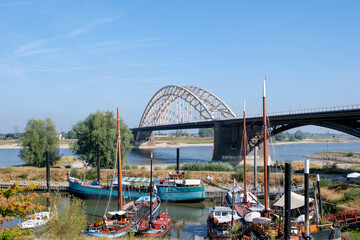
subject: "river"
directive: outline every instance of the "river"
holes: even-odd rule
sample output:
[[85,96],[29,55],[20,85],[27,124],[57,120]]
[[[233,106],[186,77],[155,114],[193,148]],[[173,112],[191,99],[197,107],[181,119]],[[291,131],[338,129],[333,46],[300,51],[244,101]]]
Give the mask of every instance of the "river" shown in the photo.
[[[305,160],[304,156],[323,151],[357,152],[360,152],[360,142],[336,143],[328,142],[330,143],[291,144],[283,145],[276,145],[270,146],[271,158],[275,161],[283,162],[289,160],[294,161]],[[149,164],[150,156],[150,152],[153,151],[154,155],[154,164],[176,164],[176,148],[158,148],[153,150],[149,149],[133,149],[127,156],[129,165],[145,165]],[[213,148],[210,146],[191,146],[187,147],[182,147],[180,152],[181,158],[181,163],[194,162],[208,162],[211,160]],[[20,149],[0,149],[0,167],[13,166],[24,164],[24,161],[20,160],[19,153]],[[75,156],[69,149],[60,149],[60,155],[67,156]]]

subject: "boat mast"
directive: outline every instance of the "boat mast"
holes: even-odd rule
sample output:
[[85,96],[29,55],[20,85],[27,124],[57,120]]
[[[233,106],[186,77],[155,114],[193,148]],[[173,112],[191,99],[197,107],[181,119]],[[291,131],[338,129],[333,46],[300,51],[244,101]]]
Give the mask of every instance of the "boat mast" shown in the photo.
[[244,102],[243,119],[244,123],[243,130],[243,137],[244,153],[244,184],[244,201],[247,202],[247,197],[246,180],[246,141],[247,143],[246,134],[246,126],[245,109],[245,100]]
[[265,206],[266,216],[268,216],[268,189],[267,176],[268,175],[267,168],[267,130],[266,111],[266,100],[265,102],[266,96],[266,92],[265,83],[266,77],[264,77],[263,86],[263,121],[264,145],[264,186],[264,190]]
[[118,145],[117,143],[118,151],[118,210],[122,210],[123,208],[122,189],[122,183],[121,164],[121,146],[120,127],[120,123],[119,112],[119,108],[117,108],[117,128],[118,134],[117,132],[118,137],[118,141],[117,139]]
[[150,211],[149,222],[149,226],[151,229],[152,217],[152,190],[153,192],[152,185],[152,173],[153,157],[153,152],[151,152],[151,158],[150,173]]

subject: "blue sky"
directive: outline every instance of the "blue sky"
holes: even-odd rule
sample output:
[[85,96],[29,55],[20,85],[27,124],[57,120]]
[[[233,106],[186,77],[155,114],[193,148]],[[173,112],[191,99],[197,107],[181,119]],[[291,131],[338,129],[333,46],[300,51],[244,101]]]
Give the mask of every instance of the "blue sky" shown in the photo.
[[148,102],[155,92],[166,85],[195,85],[211,91],[223,100],[238,114],[242,111],[242,101],[247,101],[247,114],[261,114],[262,77],[267,76],[267,95],[268,111],[272,112],[360,104],[360,30],[360,1],[195,1],[94,1],[38,0],[34,1],[0,0],[0,132],[12,132],[16,124],[22,132],[29,118],[52,118],[59,129],[67,131],[75,124],[97,110],[107,110],[116,111],[116,107],[120,107],[120,115],[131,128],[137,125]]

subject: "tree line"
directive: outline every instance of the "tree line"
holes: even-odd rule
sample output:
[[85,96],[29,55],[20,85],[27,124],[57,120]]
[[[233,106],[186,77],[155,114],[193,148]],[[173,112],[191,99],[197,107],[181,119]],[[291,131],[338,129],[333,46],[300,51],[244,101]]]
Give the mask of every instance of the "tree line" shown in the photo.
[[[85,119],[75,124],[70,132],[73,135],[70,137],[78,140],[70,145],[72,151],[90,164],[96,167],[96,146],[100,145],[100,167],[105,168],[113,168],[116,159],[117,145],[117,120],[114,116],[114,113],[109,111],[97,111],[96,113],[92,113]],[[58,134],[56,130],[56,126],[52,119],[48,118],[44,120],[32,118],[28,120],[25,130],[20,139],[20,144],[22,148],[19,155],[21,159],[25,161],[27,165],[38,167],[45,167],[46,161],[45,151],[50,151],[50,163],[53,164],[60,159],[59,150],[60,150]],[[121,118],[120,120],[121,142],[121,149],[122,159],[126,159],[126,155],[131,149],[130,143],[133,138],[131,131]]]

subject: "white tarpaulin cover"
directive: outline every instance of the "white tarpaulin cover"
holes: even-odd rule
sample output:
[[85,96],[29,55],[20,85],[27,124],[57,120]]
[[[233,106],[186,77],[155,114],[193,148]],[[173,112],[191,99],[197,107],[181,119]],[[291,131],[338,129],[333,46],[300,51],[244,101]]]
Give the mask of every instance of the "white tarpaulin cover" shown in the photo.
[[108,212],[108,214],[113,215],[123,215],[127,212],[125,211],[114,211],[112,212]]
[[248,209],[252,210],[250,211],[258,212],[262,211],[266,208],[261,204],[260,203],[256,206]]
[[355,172],[353,173],[349,173],[347,176],[347,178],[356,178],[360,177],[360,173]]
[[263,217],[259,217],[257,218],[253,218],[253,223],[258,224],[267,224],[271,222],[271,219]]
[[[305,201],[304,196],[301,195],[293,192],[291,192],[291,209],[294,209],[299,208],[303,206]],[[284,207],[285,197],[285,195],[283,195],[278,201],[273,204],[273,206],[282,207]],[[315,200],[313,198],[309,198],[309,203],[313,201]]]
[[[301,215],[297,217],[295,221],[298,222],[305,222],[305,215]],[[309,216],[309,219],[313,218],[311,217],[313,216]]]
[[244,216],[245,221],[250,222],[252,222],[254,218],[258,218],[262,216],[261,215],[259,212],[251,212]]

